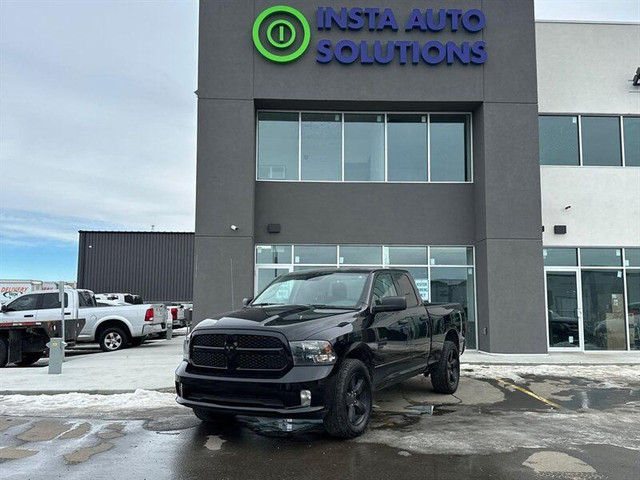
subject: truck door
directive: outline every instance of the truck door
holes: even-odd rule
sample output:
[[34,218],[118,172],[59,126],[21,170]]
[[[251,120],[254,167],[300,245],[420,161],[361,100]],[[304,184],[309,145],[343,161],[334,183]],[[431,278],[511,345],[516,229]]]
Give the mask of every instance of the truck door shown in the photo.
[[2,313],[0,317],[3,321],[24,322],[31,322],[35,321],[37,304],[39,295],[37,294],[26,294],[18,297],[13,300],[6,305],[6,310]]
[[[49,292],[51,293],[39,294],[42,299],[37,311],[37,321],[47,321],[60,320],[61,314],[61,307],[59,299],[59,292]],[[69,319],[72,318],[71,311],[69,304],[69,297],[68,293],[65,293],[65,319]]]
[[[384,312],[376,313],[370,320],[370,326],[368,330],[372,333],[369,344],[375,356],[376,366],[374,373],[374,383],[385,382],[411,370],[410,340],[409,336],[410,326],[406,318],[406,311],[398,312]],[[374,281],[372,292],[371,305],[379,304],[382,299],[386,297],[399,296],[391,273],[378,273]]]
[[403,312],[398,312],[403,314],[408,323],[409,329],[410,354],[412,357],[412,366],[416,368],[422,365],[426,367],[430,351],[429,316],[412,283],[407,274],[401,273],[394,273],[393,276],[399,296],[404,296],[407,300],[407,310]]

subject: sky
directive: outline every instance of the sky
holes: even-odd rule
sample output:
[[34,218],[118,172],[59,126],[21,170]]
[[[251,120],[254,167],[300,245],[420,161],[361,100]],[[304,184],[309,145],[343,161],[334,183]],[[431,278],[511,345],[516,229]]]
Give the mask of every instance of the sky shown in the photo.
[[[134,1],[120,0],[62,1],[0,0],[0,279],[76,280],[78,230],[127,230],[194,231],[195,181],[198,2],[194,0]],[[615,21],[640,21],[640,0],[536,0],[536,19]]]

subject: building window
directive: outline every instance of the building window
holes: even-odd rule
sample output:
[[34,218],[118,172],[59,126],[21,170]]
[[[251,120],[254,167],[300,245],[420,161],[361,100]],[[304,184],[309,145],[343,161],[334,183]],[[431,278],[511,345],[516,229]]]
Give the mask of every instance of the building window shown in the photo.
[[471,180],[470,159],[470,140],[468,136],[470,118],[466,115],[430,115],[430,181],[466,182]]
[[577,266],[577,250],[574,248],[545,248],[543,250],[544,266]]
[[385,131],[384,114],[345,114],[344,119],[344,181],[384,182],[385,176]]
[[388,116],[387,136],[388,146],[388,181],[428,181],[427,126],[427,115],[412,115],[400,114]]
[[580,165],[579,157],[578,116],[539,116],[539,123],[540,149],[540,162],[544,165]]
[[640,166],[640,117],[623,117],[624,140],[624,144],[625,166]]
[[423,300],[435,302],[457,302],[463,306],[468,320],[467,331],[467,344],[469,348],[476,348],[475,280],[474,251],[472,247],[385,246],[379,245],[291,245],[283,246],[257,245],[256,250],[256,278],[254,288],[256,294],[263,290],[276,276],[292,271],[300,271],[331,267],[392,267],[406,269],[413,277]]
[[278,112],[259,111],[258,116],[257,179],[269,181],[375,182],[472,182],[471,133],[471,115],[464,113],[396,113]]
[[626,116],[540,115],[539,119],[540,161],[541,165],[606,166],[640,166],[640,117]]
[[342,114],[312,113],[303,113],[301,119],[301,180],[322,181],[339,181],[342,177]]
[[298,180],[299,176],[298,168],[299,146],[299,117],[298,113],[280,112],[258,112],[258,177],[263,179],[278,180]]
[[547,315],[550,347],[573,348],[588,350],[640,350],[640,248],[545,248],[543,251],[547,292]]
[[583,165],[588,166],[622,166],[622,161],[620,138],[620,121],[619,117],[613,117],[581,116],[582,148],[582,157]]

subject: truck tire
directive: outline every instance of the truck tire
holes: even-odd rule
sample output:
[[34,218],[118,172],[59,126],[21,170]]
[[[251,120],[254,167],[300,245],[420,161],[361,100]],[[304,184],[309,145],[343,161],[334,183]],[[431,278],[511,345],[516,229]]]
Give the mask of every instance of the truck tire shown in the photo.
[[29,352],[27,353],[23,353],[21,361],[14,363],[18,366],[27,366],[32,365],[42,358],[45,352]]
[[452,341],[445,341],[443,347],[441,356],[435,368],[431,373],[431,382],[434,390],[439,393],[448,394],[453,394],[457,390],[460,376],[460,365],[458,347]]
[[193,411],[197,418],[206,423],[230,423],[234,421],[236,416],[235,414],[229,414],[223,413],[213,412],[209,410],[198,408],[194,408]]
[[128,337],[122,329],[115,327],[108,327],[100,333],[99,344],[101,349],[106,352],[116,351],[128,347],[129,344]]
[[6,366],[8,361],[8,340],[5,338],[0,337],[0,368],[2,368]]
[[362,434],[366,429],[372,411],[372,390],[370,374],[368,369],[362,361],[355,359],[345,359],[327,391],[326,397],[328,412],[323,421],[326,431],[332,436],[340,438],[353,438]]

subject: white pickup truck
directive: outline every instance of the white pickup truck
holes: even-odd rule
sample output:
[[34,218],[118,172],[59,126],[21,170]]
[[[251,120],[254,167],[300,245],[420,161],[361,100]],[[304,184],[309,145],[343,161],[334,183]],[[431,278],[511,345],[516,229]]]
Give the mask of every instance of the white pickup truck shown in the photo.
[[[130,346],[140,345],[148,334],[166,332],[166,310],[162,304],[129,305],[98,307],[92,291],[88,290],[67,288],[65,292],[65,318],[85,318],[85,324],[77,338],[77,342],[98,342],[103,351],[113,351]],[[36,291],[26,293],[3,305],[0,314],[0,324],[26,322],[45,322],[53,320],[60,320],[61,310],[58,291]]]

